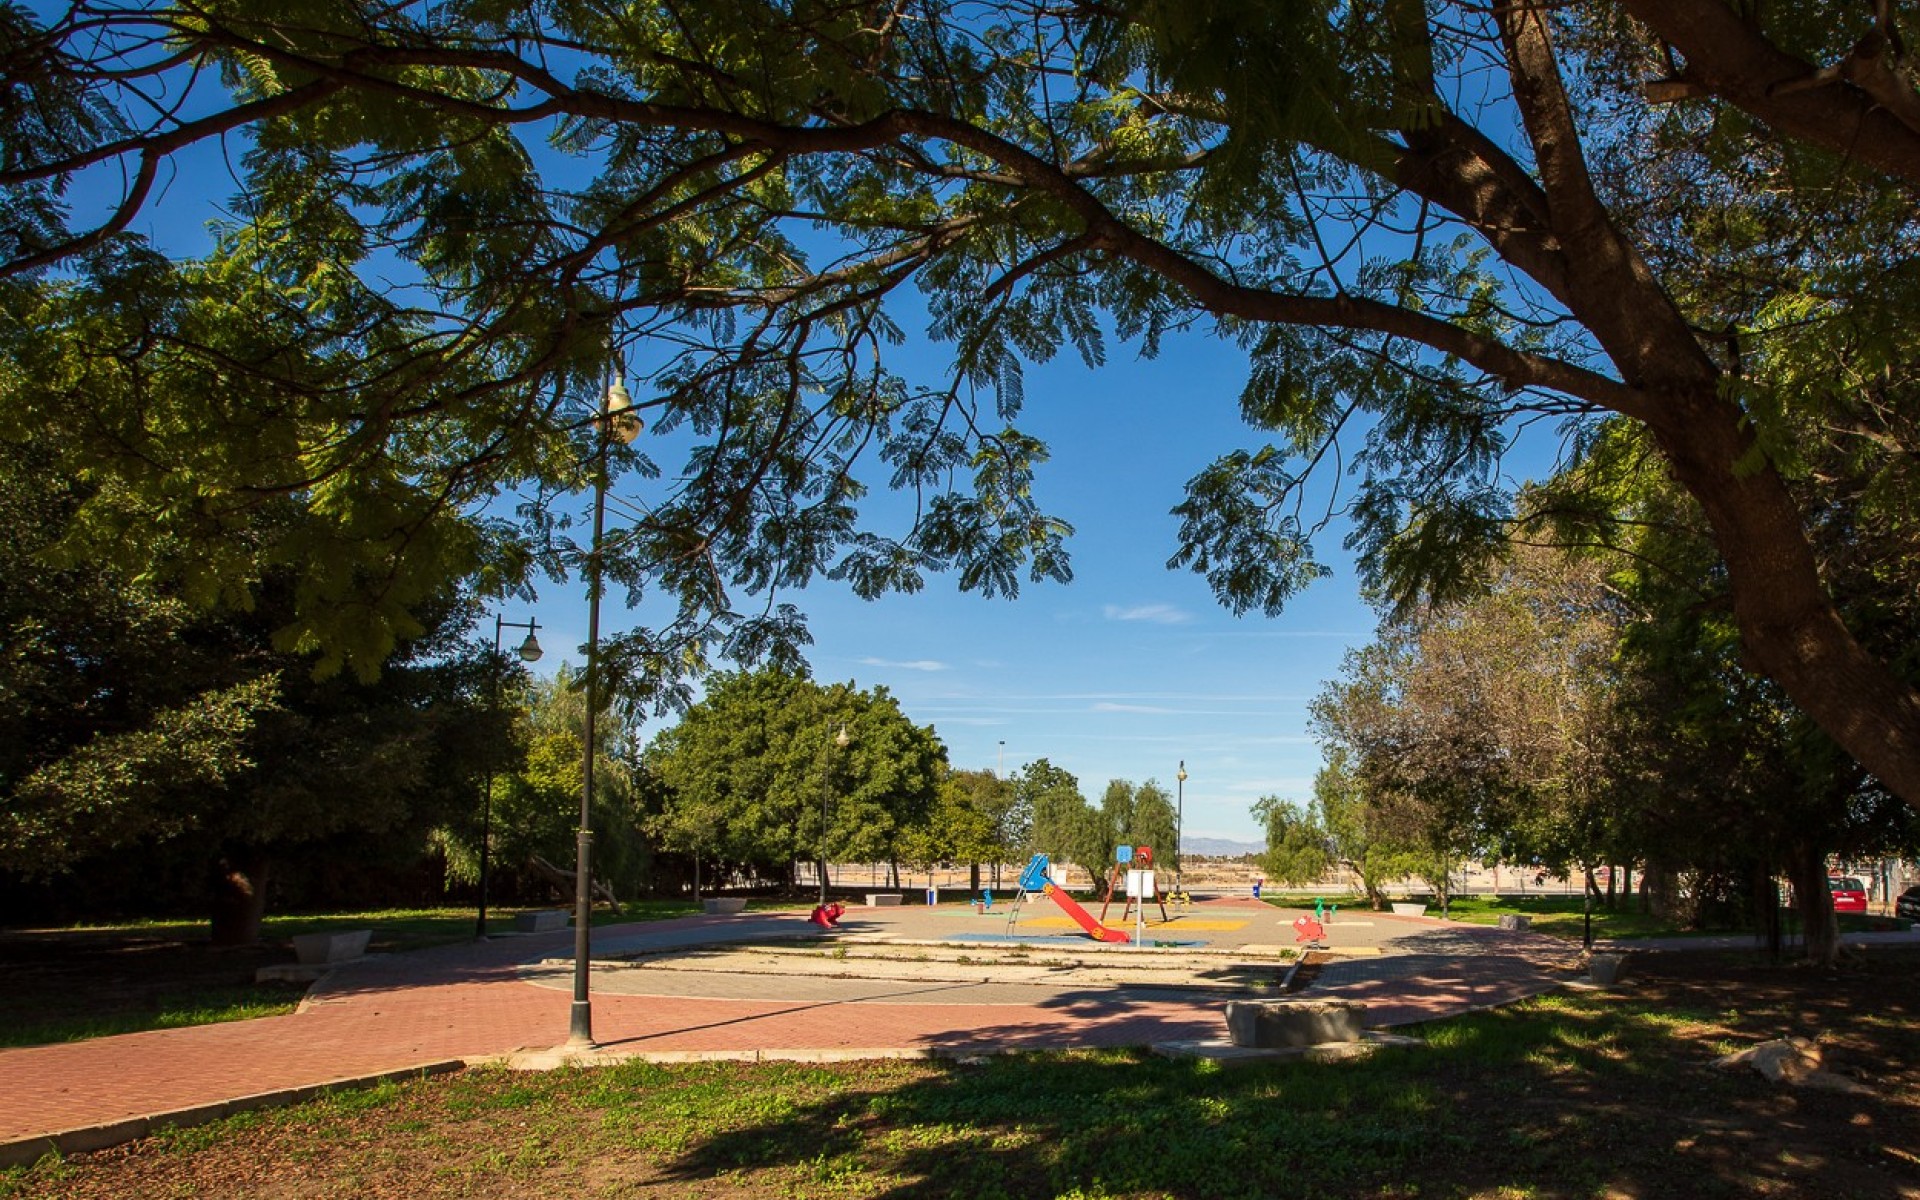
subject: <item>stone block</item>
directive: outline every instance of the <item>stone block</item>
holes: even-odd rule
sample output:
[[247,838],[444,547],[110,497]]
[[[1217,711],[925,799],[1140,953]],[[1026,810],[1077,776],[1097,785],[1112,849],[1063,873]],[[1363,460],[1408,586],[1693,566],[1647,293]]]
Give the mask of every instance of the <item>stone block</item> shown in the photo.
[[1362,1039],[1366,1005],[1356,1001],[1324,999],[1285,999],[1266,1001],[1230,1001],[1225,1008],[1230,1039],[1235,1046],[1265,1048],[1313,1046],[1328,1043],[1351,1042]]
[[1501,914],[1498,921],[1499,927],[1504,930],[1521,931],[1530,931],[1531,916],[1516,914]]
[[1589,973],[1591,982],[1603,986],[1611,986],[1617,982],[1624,967],[1626,955],[1617,953],[1594,953],[1589,960]]
[[1400,902],[1391,903],[1391,909],[1394,915],[1406,917],[1420,917],[1425,915],[1427,907],[1424,903]]
[[515,915],[514,926],[516,932],[527,933],[541,933],[555,931],[566,928],[571,914],[566,909],[554,909],[525,912]]
[[703,911],[708,914],[724,914],[728,915],[741,913],[746,909],[747,899],[743,897],[716,897],[703,899]]
[[894,906],[901,906],[903,902],[903,895],[899,893],[866,893],[865,902],[868,907]]
[[355,930],[297,935],[291,939],[298,962],[302,964],[320,964],[346,962],[363,956],[371,936],[371,930]]

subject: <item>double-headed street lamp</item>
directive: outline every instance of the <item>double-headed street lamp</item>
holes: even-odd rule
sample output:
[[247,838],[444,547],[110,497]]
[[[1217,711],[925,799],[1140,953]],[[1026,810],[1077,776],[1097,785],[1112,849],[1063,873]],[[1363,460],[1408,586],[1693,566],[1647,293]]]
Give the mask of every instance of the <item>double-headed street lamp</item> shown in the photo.
[[589,612],[585,698],[583,781],[576,851],[575,961],[568,1045],[587,1046],[593,1043],[590,991],[591,919],[591,808],[594,790],[595,722],[599,700],[599,672],[598,653],[600,601],[602,590],[602,551],[607,483],[607,460],[610,443],[631,444],[645,427],[624,384],[616,376],[607,389],[595,421],[592,534],[587,565]]
[[[487,914],[489,897],[491,789],[494,759],[491,746],[487,753],[483,789],[483,822],[479,861],[479,894],[476,936],[483,939],[487,936]],[[505,621],[496,614],[496,627],[492,658],[488,661],[492,677],[491,710],[496,716],[500,710],[502,630],[505,626],[527,630],[527,636],[515,651],[522,662],[531,664],[541,659],[542,651],[534,634],[538,624],[531,618],[523,622]]]
[[[831,757],[823,768],[822,791],[822,827],[820,836],[819,863],[819,905],[824,906],[827,901],[827,865],[828,805],[831,792],[830,783]],[[851,739],[843,722],[833,740],[834,746],[843,751],[849,746]]]

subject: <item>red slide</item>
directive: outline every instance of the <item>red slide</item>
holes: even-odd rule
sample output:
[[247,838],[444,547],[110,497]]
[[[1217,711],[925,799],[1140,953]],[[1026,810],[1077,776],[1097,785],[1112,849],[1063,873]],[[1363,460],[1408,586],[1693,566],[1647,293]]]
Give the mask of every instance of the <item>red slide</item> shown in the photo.
[[1088,934],[1097,940],[1112,943],[1126,943],[1132,940],[1126,932],[1107,928],[1100,924],[1063,890],[1048,881],[1044,886],[1044,894],[1050,898],[1060,907]]

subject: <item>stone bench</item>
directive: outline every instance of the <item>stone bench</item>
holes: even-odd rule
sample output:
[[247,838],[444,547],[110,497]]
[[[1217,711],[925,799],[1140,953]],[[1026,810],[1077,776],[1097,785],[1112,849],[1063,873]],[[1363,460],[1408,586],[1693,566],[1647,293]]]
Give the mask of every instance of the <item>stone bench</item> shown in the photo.
[[704,899],[702,903],[704,912],[708,914],[732,915],[741,913],[746,909],[747,899],[743,897],[717,897]]
[[1355,1042],[1362,1039],[1366,1005],[1356,1001],[1325,999],[1282,999],[1254,1001],[1230,1001],[1226,1006],[1226,1019],[1230,1038],[1234,1046],[1250,1048],[1285,1048],[1315,1046],[1328,1043]]
[[1415,903],[1395,902],[1390,905],[1393,915],[1407,917],[1421,917],[1425,915],[1428,906],[1423,903]]
[[372,930],[352,930],[296,935],[291,939],[298,963],[306,965],[333,964],[352,961],[364,956]]
[[564,909],[526,911],[516,915],[514,919],[515,932],[528,933],[542,933],[566,929],[571,913]]
[[901,893],[865,893],[865,904],[870,907],[895,906],[902,906],[904,898]]
[[1518,914],[1500,914],[1498,922],[1500,929],[1514,931],[1530,931],[1531,916]]

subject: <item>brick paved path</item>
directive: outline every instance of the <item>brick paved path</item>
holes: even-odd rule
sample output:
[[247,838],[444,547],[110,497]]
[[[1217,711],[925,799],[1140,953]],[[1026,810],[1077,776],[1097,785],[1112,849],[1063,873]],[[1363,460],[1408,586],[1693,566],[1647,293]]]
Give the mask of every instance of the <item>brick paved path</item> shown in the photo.
[[[292,1015],[0,1051],[0,1144],[290,1089],[454,1060],[471,1060],[553,1047],[566,1039],[571,980],[526,964],[571,953],[570,931],[371,959],[333,972]],[[624,994],[635,972],[611,972],[594,991],[594,1036],[609,1052],[672,1056],[705,1052],[899,1052],[1136,1045],[1222,1036],[1222,1000],[1219,994],[998,985],[974,989],[949,983],[826,990],[774,977],[707,978],[698,995],[676,995],[664,981],[649,994]],[[1536,940],[1480,931],[1432,953],[1364,960],[1323,973],[1320,989],[1371,1001],[1370,1023],[1401,1024],[1519,998],[1555,984],[1518,950]],[[762,917],[698,918],[595,930],[596,956],[644,946],[688,945],[724,937],[796,936],[814,932],[797,914]]]

